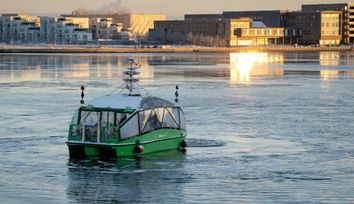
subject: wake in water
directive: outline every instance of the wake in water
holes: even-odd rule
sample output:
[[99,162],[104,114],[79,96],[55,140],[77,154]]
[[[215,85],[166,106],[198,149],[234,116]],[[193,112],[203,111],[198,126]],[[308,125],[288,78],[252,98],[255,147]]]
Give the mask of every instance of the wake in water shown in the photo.
[[201,139],[197,138],[186,138],[187,146],[187,148],[192,147],[220,147],[225,145],[226,143],[222,141],[216,140]]

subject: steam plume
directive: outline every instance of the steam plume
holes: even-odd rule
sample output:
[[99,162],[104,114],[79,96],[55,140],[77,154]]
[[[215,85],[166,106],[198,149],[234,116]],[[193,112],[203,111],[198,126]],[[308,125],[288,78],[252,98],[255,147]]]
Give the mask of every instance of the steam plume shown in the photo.
[[122,1],[120,0],[115,0],[115,1],[105,4],[99,8],[95,10],[93,9],[88,9],[84,7],[79,8],[73,11],[72,14],[77,15],[95,15],[100,14],[100,15],[119,14],[128,14],[130,13],[130,9],[129,8],[122,5]]

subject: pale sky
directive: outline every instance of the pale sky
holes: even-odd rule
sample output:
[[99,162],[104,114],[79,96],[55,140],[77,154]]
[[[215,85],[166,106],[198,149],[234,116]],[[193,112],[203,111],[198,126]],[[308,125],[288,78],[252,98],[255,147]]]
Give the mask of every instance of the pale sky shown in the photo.
[[[287,9],[292,10],[297,10],[301,9],[301,4],[328,3],[344,3],[349,1],[323,0],[293,0],[289,1],[273,0],[120,0],[123,6],[130,8],[133,13],[160,13],[165,14],[168,16],[182,16],[188,13],[220,13],[224,11],[251,10]],[[93,9],[100,8],[118,0],[0,0],[0,13],[15,13],[19,12],[32,13],[52,13],[57,14],[70,13],[77,8],[82,8]]]

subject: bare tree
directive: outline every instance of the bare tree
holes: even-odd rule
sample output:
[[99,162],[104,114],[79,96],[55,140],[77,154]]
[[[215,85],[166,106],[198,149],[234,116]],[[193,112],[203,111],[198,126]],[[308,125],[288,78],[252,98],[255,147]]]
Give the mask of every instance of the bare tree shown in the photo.
[[189,32],[187,35],[186,39],[187,43],[195,45],[197,44],[197,38],[194,34],[193,36],[193,33]]
[[219,36],[205,36],[202,34],[198,34],[188,33],[185,38],[186,38],[186,42],[190,44],[197,45],[213,47],[223,47],[227,46],[226,40],[222,38]]

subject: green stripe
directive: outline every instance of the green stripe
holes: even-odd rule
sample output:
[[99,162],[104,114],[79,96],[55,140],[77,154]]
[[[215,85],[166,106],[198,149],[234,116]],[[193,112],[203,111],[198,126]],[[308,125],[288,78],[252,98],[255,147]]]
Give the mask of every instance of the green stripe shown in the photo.
[[[107,144],[97,143],[79,142],[67,142],[65,143],[69,145],[86,146],[90,146],[107,147],[112,147],[125,146],[136,145],[135,143],[119,144]],[[162,141],[176,139],[186,137],[187,134],[186,134],[182,136],[168,138],[155,140],[152,141],[140,142],[140,144],[147,144]]]

